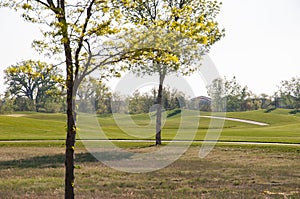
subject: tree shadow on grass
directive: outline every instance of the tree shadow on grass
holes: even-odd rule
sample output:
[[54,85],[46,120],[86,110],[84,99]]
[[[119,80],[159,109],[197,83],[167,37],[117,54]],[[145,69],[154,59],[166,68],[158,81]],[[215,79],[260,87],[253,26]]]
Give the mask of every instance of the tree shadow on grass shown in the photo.
[[268,113],[269,113],[277,109],[276,107],[271,107],[273,108],[269,108],[263,112]]
[[168,118],[172,117],[181,113],[181,109],[177,109],[173,111],[167,115],[167,119]]
[[300,110],[296,109],[297,110],[292,110],[288,113],[293,114],[294,114],[294,115],[298,113],[300,113]]
[[[25,159],[21,159],[4,161],[0,161],[0,169],[19,168],[53,168],[64,167],[65,158],[65,154],[59,154],[55,155],[51,155],[39,156],[32,157]],[[75,164],[79,163],[83,163],[98,162],[98,159],[95,158],[95,156],[100,158],[101,160],[108,161],[115,161],[128,158],[132,155],[130,153],[118,152],[97,152],[93,155],[90,153],[80,153],[75,155]]]

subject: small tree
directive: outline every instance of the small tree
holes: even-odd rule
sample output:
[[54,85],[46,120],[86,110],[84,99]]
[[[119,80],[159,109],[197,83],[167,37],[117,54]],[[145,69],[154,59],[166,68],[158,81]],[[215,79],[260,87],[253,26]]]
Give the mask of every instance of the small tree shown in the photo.
[[109,53],[111,48],[101,48],[102,44],[102,39],[104,35],[113,34],[118,32],[117,26],[118,18],[120,18],[120,13],[119,9],[112,10],[108,1],[96,0],[80,0],[74,1],[56,0],[1,0],[0,6],[9,7],[23,12],[22,17],[26,20],[33,23],[39,24],[43,35],[43,39],[33,41],[33,47],[40,52],[52,58],[58,57],[65,66],[66,76],[65,82],[67,93],[66,95],[67,117],[66,153],[65,168],[65,198],[74,198],[74,152],[76,136],[76,123],[75,100],[76,93],[81,81],[87,76],[98,69],[104,74],[99,76],[118,75],[118,69],[116,66],[107,70],[108,65],[119,61],[123,55],[122,52],[114,54]]
[[111,113],[111,102],[112,94],[110,91],[108,86],[103,82],[91,77],[84,79],[79,87],[77,94],[78,98],[78,110],[82,112],[90,112],[95,111],[100,114],[103,113]]
[[6,92],[4,96],[0,95],[0,114],[6,113],[10,113],[10,112],[14,111],[13,106],[14,101],[11,97],[9,92]]
[[289,80],[287,80],[281,81],[281,84],[278,92],[280,97],[287,108],[289,108],[300,109],[300,78],[298,77],[294,77]]
[[184,75],[190,74],[197,69],[199,65],[195,65],[195,60],[199,61],[201,56],[208,52],[211,46],[223,36],[222,32],[215,21],[215,17],[219,13],[220,5],[217,1],[205,0],[179,0],[135,1],[121,0],[116,2],[121,8],[122,13],[135,29],[140,31],[126,32],[126,36],[130,35],[127,40],[132,51],[129,61],[131,71],[139,75],[152,75],[157,74],[159,77],[159,85],[156,103],[158,104],[156,118],[156,144],[161,145],[161,119],[163,86],[165,78],[167,74],[180,72]]
[[209,96],[210,96],[212,100],[211,103],[211,110],[215,112],[217,111],[221,111],[220,112],[226,111],[225,108],[226,95],[225,86],[225,80],[220,78],[213,80],[210,85],[207,86],[207,92]]
[[247,103],[247,99],[250,95],[250,93],[248,90],[247,86],[245,86],[239,85],[241,84],[237,82],[236,77],[234,77],[230,80],[225,80],[225,93],[227,105],[227,111],[244,111],[248,108],[246,108]]
[[[63,80],[60,69],[55,66],[49,65],[44,62],[29,60],[15,64],[9,67],[5,70],[5,75],[6,83],[8,87],[7,91],[13,96],[21,99],[24,97],[23,101],[30,100],[27,102],[35,106],[35,110],[37,111],[45,105],[46,101],[50,100],[54,100],[61,95],[61,90],[59,90],[63,88]],[[29,111],[32,108],[28,108]]]
[[261,101],[261,108],[263,109],[267,109],[271,104],[271,97],[268,95],[264,93],[260,94],[260,97],[259,97]]

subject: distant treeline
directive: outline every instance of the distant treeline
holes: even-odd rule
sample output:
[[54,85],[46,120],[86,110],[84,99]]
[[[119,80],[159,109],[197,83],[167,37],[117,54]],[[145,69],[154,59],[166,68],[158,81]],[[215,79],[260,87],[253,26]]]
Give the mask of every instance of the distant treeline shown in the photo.
[[[179,108],[191,109],[205,111],[226,111],[231,112],[264,109],[285,108],[298,110],[300,107],[300,78],[293,78],[290,80],[282,81],[278,90],[271,96],[264,94],[257,95],[252,92],[245,86],[240,85],[234,76],[231,80],[223,79],[215,79],[212,84],[207,87],[208,96],[200,96],[193,98],[185,95],[184,92],[168,87],[164,87],[163,92],[163,108],[166,110],[171,110]],[[131,96],[122,96],[117,93],[113,93],[109,87],[104,83],[92,78],[88,78],[83,81],[79,89],[76,97],[77,101],[77,111],[84,112],[95,112],[99,114],[119,112],[124,113],[136,114],[141,113],[147,113],[155,110],[154,106],[157,98],[157,89],[154,88],[147,92],[135,91]],[[7,89],[5,95],[0,97],[0,113],[5,113],[17,111],[32,111],[53,113],[66,111],[65,96],[65,91],[61,81],[54,82],[52,78],[51,86],[41,87],[28,93],[28,89],[18,90],[17,87]]]

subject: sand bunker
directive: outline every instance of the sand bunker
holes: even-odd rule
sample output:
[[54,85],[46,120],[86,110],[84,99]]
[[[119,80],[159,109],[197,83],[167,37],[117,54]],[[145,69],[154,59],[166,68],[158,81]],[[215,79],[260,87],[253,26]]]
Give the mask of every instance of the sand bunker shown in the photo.
[[4,116],[15,117],[22,117],[26,115],[23,114],[9,114]]

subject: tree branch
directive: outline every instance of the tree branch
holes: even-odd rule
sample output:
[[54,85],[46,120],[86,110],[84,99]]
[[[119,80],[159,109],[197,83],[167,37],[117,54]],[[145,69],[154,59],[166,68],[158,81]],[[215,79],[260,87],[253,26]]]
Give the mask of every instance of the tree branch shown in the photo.
[[76,49],[75,56],[75,79],[78,75],[79,71],[79,55],[81,50],[83,46],[83,42],[87,27],[87,26],[92,15],[92,7],[95,1],[96,0],[92,0],[89,5],[87,9],[87,16],[81,32],[81,33],[78,43],[78,48]]
[[53,2],[53,0],[47,0],[48,4],[49,4],[51,9],[56,8]]
[[45,3],[46,2],[44,2],[40,0],[34,0],[37,2],[43,5],[48,8],[50,8],[50,5]]

